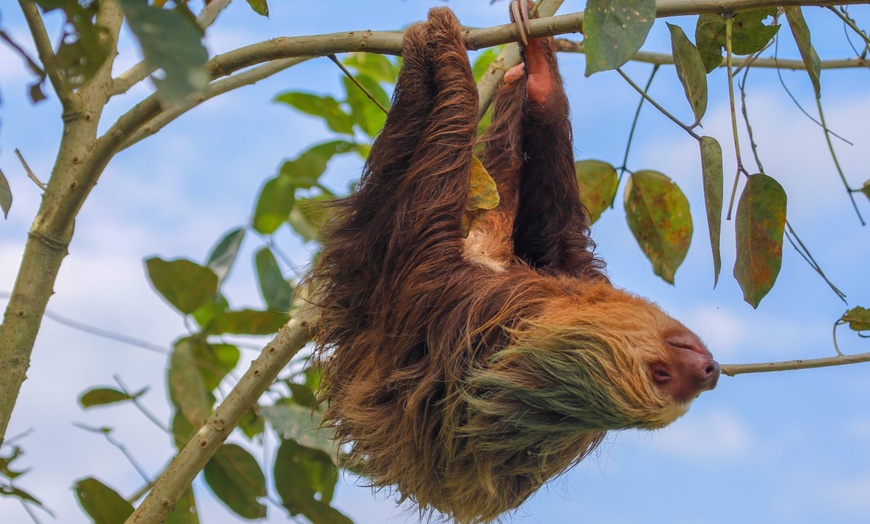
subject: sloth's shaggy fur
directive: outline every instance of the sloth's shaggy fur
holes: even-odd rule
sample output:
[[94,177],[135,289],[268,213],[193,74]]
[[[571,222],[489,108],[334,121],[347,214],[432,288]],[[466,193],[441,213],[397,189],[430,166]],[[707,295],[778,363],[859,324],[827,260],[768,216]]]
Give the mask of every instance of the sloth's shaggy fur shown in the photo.
[[467,239],[462,230],[476,130],[477,92],[458,23],[448,8],[431,9],[427,22],[413,25],[405,32],[402,69],[386,125],[374,146],[355,194],[335,204],[313,276],[322,313],[317,343],[325,367],[321,397],[328,405],[326,419],[340,443],[348,445],[350,464],[360,469],[375,487],[395,487],[402,498],[414,500],[423,511],[434,509],[459,522],[487,522],[518,506],[542,484],[588,455],[610,429],[663,427],[685,413],[688,401],[671,399],[650,379],[648,364],[667,359],[665,338],[688,330],[650,302],[613,287],[602,273],[603,264],[594,256],[574,171],[568,108],[550,41],[536,43],[550,67],[555,90],[544,105],[526,101],[525,79],[501,87],[482,159],[498,184],[502,204],[476,223]]

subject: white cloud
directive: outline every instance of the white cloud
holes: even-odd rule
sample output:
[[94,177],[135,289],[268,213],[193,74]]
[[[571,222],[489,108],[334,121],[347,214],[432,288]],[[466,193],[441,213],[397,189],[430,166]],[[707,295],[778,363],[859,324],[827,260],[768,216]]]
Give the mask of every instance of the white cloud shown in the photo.
[[706,462],[724,461],[743,456],[757,445],[746,423],[730,411],[709,409],[696,415],[691,413],[662,430],[650,433],[647,442],[649,447],[654,451],[686,460],[702,460]]

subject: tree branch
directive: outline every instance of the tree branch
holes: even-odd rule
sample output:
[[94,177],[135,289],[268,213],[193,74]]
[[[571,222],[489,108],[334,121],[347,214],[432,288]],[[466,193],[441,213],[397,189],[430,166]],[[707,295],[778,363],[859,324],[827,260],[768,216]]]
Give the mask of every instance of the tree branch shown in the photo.
[[306,303],[297,312],[292,320],[285,325],[265,348],[249,369],[210,417],[172,461],[147,496],[132,515],[127,519],[126,524],[140,524],[164,521],[175,505],[179,496],[185,491],[243,417],[247,413],[290,360],[310,339],[312,328],[318,317],[317,308]]
[[830,357],[811,359],[803,359],[788,361],[762,363],[726,365],[721,366],[721,372],[731,377],[741,374],[809,369],[870,362],[870,353],[862,353],[851,355],[841,355]]
[[47,76],[65,111],[71,110],[73,104],[73,93],[57,65],[56,58],[52,45],[36,3],[26,0],[19,0],[19,4],[34,41],[40,61]]

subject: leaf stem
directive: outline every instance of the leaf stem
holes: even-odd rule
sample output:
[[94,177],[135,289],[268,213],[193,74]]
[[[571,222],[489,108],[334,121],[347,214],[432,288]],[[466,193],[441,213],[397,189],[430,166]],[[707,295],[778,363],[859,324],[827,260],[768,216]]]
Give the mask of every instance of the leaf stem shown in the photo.
[[328,57],[365,95],[370,100],[386,114],[388,110],[356,79],[335,56],[334,54],[330,54]]
[[[646,99],[642,96],[639,100],[630,129],[617,183],[617,187],[618,187],[627,169],[627,161],[641,110],[642,107]],[[643,89],[644,94],[648,92],[651,86],[653,80],[660,66],[659,64],[654,64],[651,73],[647,82]],[[609,206],[613,208],[615,204],[616,196],[616,192]]]
[[854,193],[848,182],[842,169],[830,138],[830,132],[826,124],[824,113],[820,98],[816,98],[816,100],[821,126],[824,132],[826,142],[832,159],[838,174],[843,184],[849,198],[862,226],[867,225],[858,207],[854,197]]
[[630,86],[636,90],[639,94],[657,109],[665,116],[685,131],[691,136],[697,140],[702,138],[694,132],[690,126],[683,123],[665,109],[653,99],[642,89],[636,84],[635,84],[627,74],[623,72],[621,68],[617,68],[616,70]]
[[732,48],[733,14],[726,14],[726,57],[727,63],[726,67],[728,84],[728,89],[733,137],[737,166],[729,203],[726,219],[731,220],[734,203],[741,173],[747,174],[743,166],[738,132],[733,80],[733,55]]

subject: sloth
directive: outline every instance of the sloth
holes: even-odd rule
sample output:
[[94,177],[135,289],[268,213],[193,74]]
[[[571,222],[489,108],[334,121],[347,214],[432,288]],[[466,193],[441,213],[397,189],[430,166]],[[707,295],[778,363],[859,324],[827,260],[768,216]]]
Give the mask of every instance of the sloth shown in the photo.
[[[385,127],[375,141],[354,194],[333,204],[323,236],[323,248],[311,272],[321,316],[315,338],[323,369],[320,399],[327,404],[325,425],[332,428],[351,469],[364,475],[374,488],[387,488],[420,506],[421,515],[435,510],[460,523],[488,522],[517,507],[548,480],[585,458],[611,430],[662,428],[684,414],[695,397],[716,385],[720,368],[699,338],[653,303],[612,285],[595,250],[573,167],[573,146],[568,107],[551,39],[529,39],[523,47],[524,63],[508,72],[494,102],[492,125],[479,142],[476,136],[478,99],[461,27],[449,8],[434,8],[426,20],[404,31],[403,62]],[[496,184],[500,204],[464,226],[470,194],[470,177],[475,147]]]

